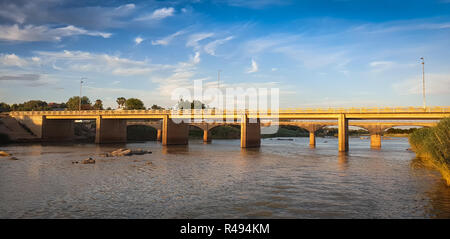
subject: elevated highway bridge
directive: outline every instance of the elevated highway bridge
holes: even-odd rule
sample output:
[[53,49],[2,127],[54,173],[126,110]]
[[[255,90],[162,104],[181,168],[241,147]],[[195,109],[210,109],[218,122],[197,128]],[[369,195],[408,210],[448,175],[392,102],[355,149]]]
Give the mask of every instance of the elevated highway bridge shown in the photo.
[[[129,121],[148,120],[160,121],[160,137],[163,145],[187,144],[189,127],[190,124],[205,130],[204,141],[210,141],[209,130],[220,125],[229,124],[239,124],[241,129],[241,148],[259,147],[261,140],[261,127],[272,125],[294,125],[307,129],[310,133],[310,144],[315,146],[315,131],[324,126],[336,125],[338,129],[338,139],[339,143],[338,150],[342,152],[348,151],[348,129],[349,125],[365,128],[371,133],[371,146],[376,147],[381,146],[381,136],[385,129],[396,126],[432,126],[436,121],[446,117],[450,117],[450,106],[443,107],[429,107],[425,108],[409,107],[381,108],[355,108],[281,109],[276,111],[236,110],[231,111],[207,110],[111,110],[69,111],[20,111],[10,112],[9,115],[28,127],[36,136],[44,140],[70,140],[74,136],[74,120],[96,120],[96,143],[111,143],[126,142],[126,129]],[[406,124],[399,121],[417,121]],[[307,120],[311,122],[298,122]]]

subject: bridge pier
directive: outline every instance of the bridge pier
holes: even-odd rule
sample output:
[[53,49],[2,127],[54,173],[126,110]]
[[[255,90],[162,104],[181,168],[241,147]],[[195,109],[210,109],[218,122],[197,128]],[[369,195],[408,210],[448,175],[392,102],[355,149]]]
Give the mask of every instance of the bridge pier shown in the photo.
[[203,132],[203,142],[206,143],[210,143],[211,141],[211,133],[208,129],[204,129]]
[[316,146],[315,132],[313,131],[311,132],[310,130],[309,134],[310,148],[315,148]]
[[377,149],[381,148],[381,134],[370,134],[370,144],[371,148]]
[[96,118],[96,132],[95,143],[125,143],[127,140],[127,120],[121,119],[104,119],[100,116]]
[[161,142],[162,140],[162,130],[161,129],[157,129],[157,141]]
[[[241,119],[241,148],[260,147],[261,139],[260,119],[259,118],[255,119],[249,119],[247,115],[243,115]],[[256,121],[257,122],[252,122],[252,121]]]
[[338,144],[339,152],[347,152],[349,148],[348,143],[348,120],[345,115],[346,114],[340,114],[338,118]]
[[163,117],[162,138],[162,143],[164,146],[167,145],[187,145],[188,143],[189,127],[187,123],[181,122],[178,123],[169,118],[167,114]]
[[43,127],[42,132],[42,139],[50,141],[69,141],[74,139],[74,120],[68,120],[60,119],[52,120],[48,120],[44,118],[44,120],[42,126]]

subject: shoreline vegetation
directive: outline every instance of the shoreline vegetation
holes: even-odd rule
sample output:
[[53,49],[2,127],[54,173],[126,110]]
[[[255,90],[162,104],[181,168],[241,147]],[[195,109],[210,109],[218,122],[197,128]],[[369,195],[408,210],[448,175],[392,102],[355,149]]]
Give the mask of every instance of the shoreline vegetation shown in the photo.
[[436,126],[428,128],[424,128],[414,131],[409,137],[409,141],[412,151],[414,151],[419,160],[424,166],[432,168],[439,171],[448,186],[450,186],[450,118],[444,118]]

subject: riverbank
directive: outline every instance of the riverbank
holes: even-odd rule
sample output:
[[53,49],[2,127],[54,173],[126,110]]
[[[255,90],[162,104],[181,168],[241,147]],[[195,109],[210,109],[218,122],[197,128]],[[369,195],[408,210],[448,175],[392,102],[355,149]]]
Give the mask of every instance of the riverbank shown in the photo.
[[428,128],[424,128],[417,130],[410,135],[409,140],[412,149],[421,160],[424,165],[435,169],[439,171],[446,182],[447,185],[450,186],[450,118],[445,118],[440,121],[435,127]]

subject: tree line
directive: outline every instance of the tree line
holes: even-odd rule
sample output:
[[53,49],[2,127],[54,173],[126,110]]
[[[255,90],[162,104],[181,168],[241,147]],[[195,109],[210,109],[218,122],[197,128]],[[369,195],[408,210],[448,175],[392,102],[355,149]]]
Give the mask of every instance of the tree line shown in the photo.
[[[57,103],[47,103],[46,101],[38,100],[32,100],[17,104],[12,104],[10,105],[4,102],[0,102],[0,112],[19,111],[50,111],[73,110],[79,110],[81,107],[81,110],[104,110],[103,104],[102,100],[98,99],[93,102],[86,96],[81,97],[81,106],[80,103],[80,96],[74,96],[69,98],[67,102]],[[116,99],[116,101],[118,110],[143,110],[147,109],[144,104],[142,100],[135,98],[130,98],[120,97]],[[192,102],[180,99],[174,108],[181,109],[204,109],[206,108],[205,104],[197,100],[193,100]],[[150,110],[156,110],[165,109],[162,107],[155,104],[148,108]],[[112,107],[107,107],[106,110],[112,110]]]
[[[10,105],[4,102],[0,102],[0,112],[19,111],[48,111],[71,110],[80,110],[80,96],[74,96],[69,98],[67,102],[57,103],[47,103],[46,101],[38,100],[32,100],[17,104],[15,103]],[[130,110],[142,110],[146,108],[142,100],[135,98],[131,98],[127,99],[123,97],[119,97],[116,101],[117,105],[118,103],[117,109]],[[93,102],[86,96],[82,96],[81,99],[81,110],[104,110],[103,101],[98,99]],[[155,104],[148,109],[162,109],[164,108]],[[107,107],[106,110],[112,110],[112,107]]]

